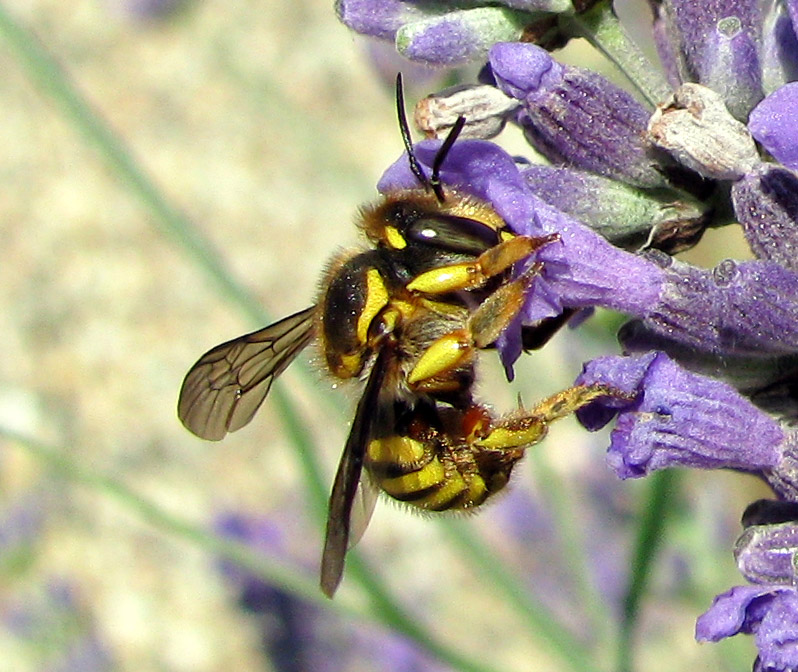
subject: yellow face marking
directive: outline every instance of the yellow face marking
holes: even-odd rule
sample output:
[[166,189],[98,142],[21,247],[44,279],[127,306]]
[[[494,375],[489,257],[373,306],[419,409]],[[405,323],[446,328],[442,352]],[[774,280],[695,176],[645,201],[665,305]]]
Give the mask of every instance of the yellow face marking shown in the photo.
[[402,249],[406,247],[406,241],[395,226],[386,225],[384,230],[387,243],[394,249]]
[[362,344],[366,343],[368,336],[368,331],[372,322],[377,315],[387,304],[389,299],[388,292],[380,274],[376,269],[372,268],[367,271],[366,276],[366,299],[364,307],[357,321],[357,333],[358,341]]
[[435,341],[425,350],[408,376],[408,381],[411,386],[452,370],[462,363],[464,359],[471,354],[471,344],[464,331],[458,331],[446,335]]

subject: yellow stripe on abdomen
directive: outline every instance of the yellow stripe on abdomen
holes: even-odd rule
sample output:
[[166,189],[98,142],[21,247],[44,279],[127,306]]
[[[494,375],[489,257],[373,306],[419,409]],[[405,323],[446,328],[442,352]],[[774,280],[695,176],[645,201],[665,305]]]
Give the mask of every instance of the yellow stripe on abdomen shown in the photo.
[[461,473],[448,453],[435,454],[430,447],[421,442],[405,436],[394,436],[375,440],[369,444],[365,466],[377,484],[385,493],[398,500],[421,509],[439,511],[451,509],[464,509],[478,505],[487,497],[488,491],[483,478],[474,470],[467,474]]

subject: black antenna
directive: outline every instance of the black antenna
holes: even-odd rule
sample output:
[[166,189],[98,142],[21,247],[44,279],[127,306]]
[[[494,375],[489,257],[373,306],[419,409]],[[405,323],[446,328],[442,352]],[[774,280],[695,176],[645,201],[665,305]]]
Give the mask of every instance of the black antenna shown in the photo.
[[442,166],[448,154],[462,130],[466,121],[465,117],[459,116],[449,133],[441,145],[434,159],[432,169],[432,173],[429,184],[436,196],[439,203],[444,203],[444,195],[439,173]]
[[396,83],[396,96],[397,112],[401,135],[407,153],[411,171],[425,189],[431,186],[430,182],[427,178],[418,160],[413,151],[409,127],[406,115],[403,88],[402,72],[397,74]]
[[448,154],[462,130],[466,122],[466,118],[462,116],[458,118],[436,154],[433,162],[431,178],[427,178],[413,150],[409,127],[406,115],[403,88],[402,74],[398,72],[396,80],[396,95],[397,111],[401,135],[407,153],[411,171],[425,189],[432,189],[437,199],[441,204],[446,200],[440,178],[440,170]]

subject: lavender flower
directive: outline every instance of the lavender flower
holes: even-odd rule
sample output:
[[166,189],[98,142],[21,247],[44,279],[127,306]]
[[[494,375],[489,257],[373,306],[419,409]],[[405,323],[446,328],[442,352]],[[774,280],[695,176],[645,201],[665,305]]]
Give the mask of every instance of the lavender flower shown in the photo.
[[700,641],[715,641],[740,633],[755,635],[759,653],[754,670],[794,670],[794,662],[798,653],[798,596],[796,581],[798,575],[798,507],[795,503],[761,500],[751,505],[743,516],[743,522],[747,527],[735,545],[735,555],[739,570],[752,585],[736,587],[717,597],[710,609],[699,618],[696,627],[696,638]]
[[[588,363],[576,382],[610,384],[628,396],[601,400],[579,412],[581,421],[592,430],[615,419],[608,460],[621,478],[640,477],[663,468],[731,469],[752,474],[768,483],[780,504],[798,502],[798,434],[788,421],[798,418],[798,183],[794,171],[798,162],[798,2],[658,0],[652,3],[652,30],[664,73],[655,75],[633,48],[613,51],[640,94],[635,96],[593,72],[557,62],[545,48],[579,33],[601,43],[596,16],[619,43],[629,40],[602,2],[583,15],[550,5],[545,20],[525,3],[429,3],[341,1],[338,9],[347,25],[370,16],[369,34],[391,39],[408,58],[440,64],[485,60],[479,83],[458,89],[458,112],[468,117],[470,100],[480,121],[469,127],[472,136],[493,137],[511,120],[549,165],[525,165],[485,140],[463,140],[455,144],[440,173],[444,186],[484,199],[519,234],[541,236],[556,233],[560,240],[540,248],[531,262],[543,262],[517,321],[496,342],[508,374],[522,349],[522,328],[569,311],[604,307],[632,318],[619,334],[627,356],[605,356]],[[794,521],[763,520],[748,528],[736,547],[741,572],[752,585],[729,590],[698,622],[697,638],[712,641],[737,633],[755,634],[760,653],[756,669],[798,670],[794,546]],[[704,269],[668,256],[697,242],[705,228],[740,224],[755,260],[728,259]],[[403,157],[387,170],[378,187],[383,190],[418,186]],[[428,171],[438,143],[425,141],[414,150]],[[425,128],[432,135],[442,135],[452,124],[433,119]],[[491,85],[504,96],[491,96]]]

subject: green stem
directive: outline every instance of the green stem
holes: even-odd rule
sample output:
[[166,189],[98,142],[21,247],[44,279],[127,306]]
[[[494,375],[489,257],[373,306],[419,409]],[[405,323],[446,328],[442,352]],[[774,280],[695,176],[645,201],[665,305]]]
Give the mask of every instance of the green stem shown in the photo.
[[[190,523],[147,500],[121,481],[86,468],[70,456],[76,452],[62,447],[51,446],[7,428],[0,427],[0,437],[18,444],[60,476],[93,489],[116,501],[140,519],[153,526],[176,537],[181,538],[215,555],[232,561],[264,581],[284,587],[301,598],[320,604],[329,604],[320,594],[314,581],[252,549],[243,543],[221,537],[203,527]],[[352,615],[359,613],[352,606],[341,603],[338,607]]]
[[652,107],[664,101],[672,92],[662,72],[652,64],[626,32],[614,12],[611,2],[606,1],[597,4],[587,12],[567,17],[566,29],[571,33],[585,38],[623,73]]
[[204,274],[212,279],[222,295],[240,306],[249,317],[262,324],[266,321],[264,312],[254,297],[233,279],[211,242],[179,211],[168,202],[124,143],[78,89],[67,73],[49,53],[33,33],[15,20],[0,3],[0,34],[6,41],[29,76],[60,109],[72,125],[86,141],[95,147],[128,188],[153,213],[155,226],[185,249],[201,268]]
[[535,452],[533,458],[535,467],[540,477],[538,482],[554,521],[554,528],[558,530],[564,556],[567,560],[567,568],[574,582],[581,610],[591,620],[590,625],[596,651],[606,651],[612,634],[612,621],[606,618],[606,607],[591,575],[586,553],[576,523],[580,518],[571,505],[576,499],[568,495],[566,488],[562,486],[561,481],[547,463],[541,452]]
[[542,644],[558,657],[558,661],[567,665],[575,672],[595,672],[599,669],[595,664],[595,660],[582,644],[560,625],[550,610],[542,604],[535,601],[531,594],[507,568],[497,559],[496,554],[481,541],[462,521],[450,520],[442,520],[441,524],[453,543],[461,549],[462,554],[475,569],[477,575],[490,582],[490,588],[493,593],[509,606],[515,609],[525,620],[528,631]]
[[620,672],[631,672],[633,639],[642,601],[660,545],[670,508],[677,495],[678,482],[677,473],[673,470],[665,470],[653,474],[649,479],[644,514],[639,526],[633,554],[631,574],[624,601],[618,652],[618,662],[616,668]]
[[[214,555],[231,561],[268,583],[281,586],[301,598],[354,618],[363,618],[363,613],[354,604],[338,598],[334,602],[324,598],[316,582],[237,541],[221,538],[210,531],[171,514],[141,496],[119,480],[84,468],[75,460],[70,457],[75,451],[50,446],[6,428],[0,427],[0,437],[18,444],[62,477],[89,487],[116,501],[143,521],[176,537],[181,538]],[[401,608],[374,577],[374,573],[365,571],[365,566],[359,565],[365,577],[363,583],[372,600],[372,617],[383,626],[406,636],[451,667],[464,672],[499,672],[497,668],[473,661],[455,649],[440,642],[431,635],[431,631]]]

